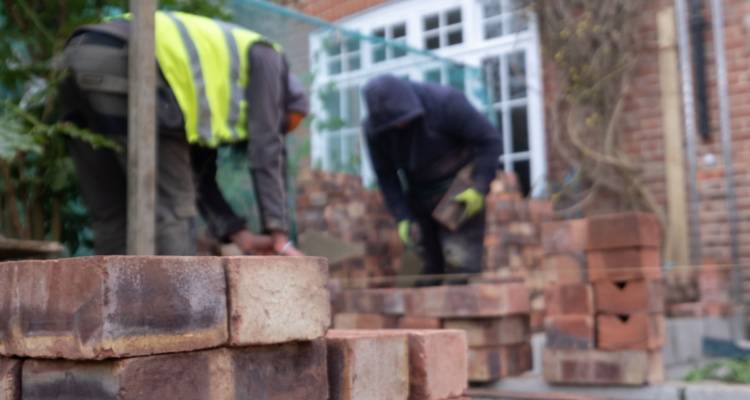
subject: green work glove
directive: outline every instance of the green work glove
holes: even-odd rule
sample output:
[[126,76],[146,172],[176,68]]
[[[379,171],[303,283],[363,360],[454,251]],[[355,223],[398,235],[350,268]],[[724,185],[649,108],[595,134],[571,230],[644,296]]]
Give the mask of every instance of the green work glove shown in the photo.
[[464,218],[468,219],[476,215],[484,206],[484,197],[482,193],[473,188],[469,188],[454,197],[454,201],[456,201],[464,204],[465,209],[464,212]]
[[401,240],[407,246],[411,244],[411,220],[401,220],[398,224],[398,233]]

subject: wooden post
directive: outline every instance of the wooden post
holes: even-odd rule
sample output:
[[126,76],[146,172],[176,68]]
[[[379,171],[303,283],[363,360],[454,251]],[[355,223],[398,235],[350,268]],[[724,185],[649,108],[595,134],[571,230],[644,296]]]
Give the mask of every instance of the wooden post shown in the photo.
[[130,0],[130,8],[132,16],[129,45],[128,149],[128,200],[127,253],[134,255],[155,255],[155,246],[156,160],[156,145],[157,147],[155,104],[156,71],[154,30],[155,22],[156,0]]
[[688,215],[685,172],[686,168],[684,156],[683,137],[681,118],[681,95],[679,75],[679,60],[677,50],[677,33],[675,23],[675,13],[673,7],[667,7],[658,13],[658,29],[659,59],[663,129],[665,145],[665,167],[666,171],[668,219],[666,249],[665,253],[666,261],[676,266],[687,266],[690,261]]

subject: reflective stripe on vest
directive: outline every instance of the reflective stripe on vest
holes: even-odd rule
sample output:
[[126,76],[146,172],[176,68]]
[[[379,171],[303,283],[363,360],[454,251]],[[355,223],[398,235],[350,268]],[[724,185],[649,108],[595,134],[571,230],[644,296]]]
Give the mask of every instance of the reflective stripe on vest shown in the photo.
[[[243,95],[249,81],[247,61],[247,54],[253,45],[260,42],[269,43],[261,35],[228,23],[215,21],[207,18],[178,12],[156,12],[156,56],[162,71],[179,104],[185,119],[185,126],[188,142],[213,147],[226,143],[247,139],[247,105]],[[279,52],[281,47],[274,46]]]

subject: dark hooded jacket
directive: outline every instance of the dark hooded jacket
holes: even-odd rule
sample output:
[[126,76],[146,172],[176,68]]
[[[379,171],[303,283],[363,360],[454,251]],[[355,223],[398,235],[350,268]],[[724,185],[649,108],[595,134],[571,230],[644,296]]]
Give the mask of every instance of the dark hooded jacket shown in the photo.
[[397,220],[412,219],[412,211],[409,206],[414,198],[425,192],[434,192],[434,188],[445,188],[460,169],[470,163],[474,164],[473,183],[478,192],[486,194],[495,175],[502,146],[500,134],[483,115],[477,111],[462,93],[450,87],[411,82],[388,74],[374,79],[364,87],[364,95],[368,110],[368,117],[363,123],[372,163],[382,192],[389,208]]

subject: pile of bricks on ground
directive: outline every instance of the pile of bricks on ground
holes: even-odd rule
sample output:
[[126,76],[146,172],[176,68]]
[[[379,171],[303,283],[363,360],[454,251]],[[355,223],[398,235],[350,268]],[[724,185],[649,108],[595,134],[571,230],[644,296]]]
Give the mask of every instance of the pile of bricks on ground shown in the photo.
[[[664,373],[661,352],[665,337],[664,290],[660,266],[660,227],[656,217],[646,214],[631,213],[598,216],[587,219],[556,222],[545,226],[545,235],[561,238],[554,243],[550,242],[546,248],[557,264],[548,266],[554,274],[547,290],[547,316],[545,321],[547,344],[544,354],[543,369],[545,380],[554,384],[640,385],[661,382]],[[585,255],[586,263],[580,262]]]
[[[668,314],[673,317],[691,317],[695,318],[706,317],[725,317],[731,315],[731,298],[730,277],[732,266],[712,263],[708,263],[702,266],[690,268],[672,281],[676,281],[681,277],[679,287],[690,287],[691,297],[684,296],[677,301],[668,301]],[[674,289],[676,285],[669,285],[669,296],[673,296]],[[684,283],[689,281],[689,285]]]
[[503,283],[478,283],[460,286],[439,286],[416,288],[395,288],[349,289],[338,294],[334,300],[334,327],[338,329],[448,329],[465,331],[468,339],[469,353],[468,379],[473,382],[492,382],[508,376],[518,375],[531,369],[531,357],[529,314],[530,310],[528,288],[521,280],[510,280]]
[[370,399],[374,398],[440,400],[461,397],[466,386],[466,337],[461,331],[424,332],[420,331],[351,333],[330,331],[330,298],[326,287],[327,265],[323,259],[268,257],[122,257],[114,256],[0,263],[0,400],[95,399],[99,400],[162,399],[199,400],[277,399],[281,400]]

